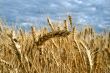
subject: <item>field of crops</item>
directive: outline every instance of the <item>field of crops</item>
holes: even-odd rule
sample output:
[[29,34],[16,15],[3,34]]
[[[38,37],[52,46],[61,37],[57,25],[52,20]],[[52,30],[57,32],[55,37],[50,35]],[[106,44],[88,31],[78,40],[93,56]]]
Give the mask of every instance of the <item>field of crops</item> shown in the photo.
[[30,32],[24,32],[26,31],[20,28],[19,30],[15,31],[15,29],[9,27],[3,24],[5,23],[1,21],[0,24],[0,73],[110,73],[110,32],[103,32],[97,33],[93,28],[89,26],[81,28],[83,29],[81,30],[79,30],[73,25],[72,18],[71,16],[68,16],[67,19],[62,22],[62,24],[54,24],[48,17],[47,20],[49,25],[48,27],[50,28],[46,28],[46,27],[39,30],[32,26]]

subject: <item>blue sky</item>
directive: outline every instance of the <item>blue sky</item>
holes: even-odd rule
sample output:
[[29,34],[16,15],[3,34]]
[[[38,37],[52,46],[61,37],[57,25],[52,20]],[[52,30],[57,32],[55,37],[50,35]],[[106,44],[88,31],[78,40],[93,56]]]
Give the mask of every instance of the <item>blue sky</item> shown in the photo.
[[21,25],[25,25],[25,26],[30,24],[30,22],[34,23],[38,26],[44,26],[42,25],[47,22],[46,21],[47,16],[51,17],[51,19],[56,20],[65,19],[68,14],[72,15],[74,23],[77,24],[90,24],[96,26],[100,28],[109,28],[110,30],[110,0],[0,0],[0,17],[7,20],[8,22],[12,22],[21,23]]

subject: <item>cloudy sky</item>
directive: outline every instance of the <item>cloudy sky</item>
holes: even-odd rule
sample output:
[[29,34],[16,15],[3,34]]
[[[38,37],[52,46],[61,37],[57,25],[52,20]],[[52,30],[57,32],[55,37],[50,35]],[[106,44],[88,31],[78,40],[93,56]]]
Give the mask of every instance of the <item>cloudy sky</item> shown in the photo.
[[49,16],[51,19],[56,20],[64,19],[67,15],[72,15],[74,23],[77,24],[91,24],[100,28],[110,28],[110,0],[0,0],[0,17],[8,21],[9,22],[19,22],[23,25],[28,25],[28,22],[38,23],[35,25],[42,25],[47,22],[46,21],[47,16]]

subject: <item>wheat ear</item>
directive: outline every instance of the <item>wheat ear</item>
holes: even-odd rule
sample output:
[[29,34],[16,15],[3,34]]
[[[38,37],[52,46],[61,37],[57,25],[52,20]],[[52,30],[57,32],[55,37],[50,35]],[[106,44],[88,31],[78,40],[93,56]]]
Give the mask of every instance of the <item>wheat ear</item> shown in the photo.
[[73,25],[72,21],[72,17],[70,15],[68,16],[71,28],[72,28],[72,23]]
[[36,31],[35,27],[32,26],[32,28],[31,26],[32,36],[35,43],[36,37]]
[[18,42],[16,38],[15,31],[12,31],[10,35],[9,36],[13,44],[13,47],[15,48],[13,48],[17,57],[18,57],[18,58],[21,63],[21,56],[22,58],[21,54],[21,50],[20,47],[21,47]]
[[68,31],[68,27],[67,20],[64,20],[64,29]]
[[51,22],[50,18],[48,16],[47,20],[50,27],[53,32],[54,30],[54,29]]
[[68,31],[61,30],[63,31],[58,31],[50,32],[46,34],[42,35],[44,36],[39,37],[38,41],[36,41],[36,44],[39,46],[43,44],[45,42],[51,38],[58,37],[65,37],[71,33]]

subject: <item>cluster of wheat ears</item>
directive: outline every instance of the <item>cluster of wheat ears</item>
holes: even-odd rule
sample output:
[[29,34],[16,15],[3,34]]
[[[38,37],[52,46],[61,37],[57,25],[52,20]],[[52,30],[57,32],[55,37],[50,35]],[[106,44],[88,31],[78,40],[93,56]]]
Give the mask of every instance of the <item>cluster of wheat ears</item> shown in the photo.
[[93,29],[92,27],[82,27],[84,28],[80,31],[74,26],[73,25],[71,16],[68,16],[66,20],[65,19],[61,26],[55,24],[51,22],[51,21],[48,17],[47,19],[50,29],[49,31],[47,28],[43,28],[39,30],[36,30],[36,28],[32,26],[31,28],[31,32],[26,32],[22,29],[20,29],[16,31],[15,30],[4,25],[4,22],[0,21],[0,73],[110,73],[110,32],[96,33]]

